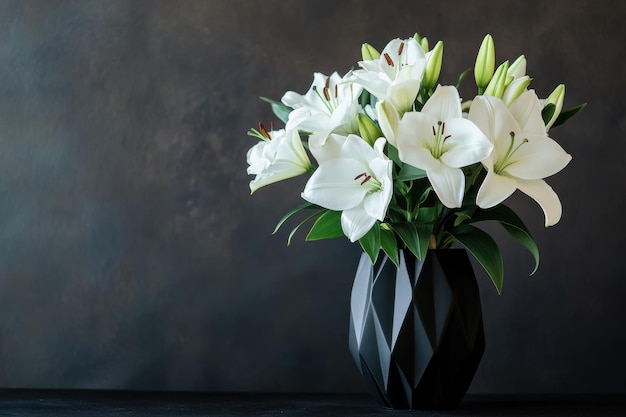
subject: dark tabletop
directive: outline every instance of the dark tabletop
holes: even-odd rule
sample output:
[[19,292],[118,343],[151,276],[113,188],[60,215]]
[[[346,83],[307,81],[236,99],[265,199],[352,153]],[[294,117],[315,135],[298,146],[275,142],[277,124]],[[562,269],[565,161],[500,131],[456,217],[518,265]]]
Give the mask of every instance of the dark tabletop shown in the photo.
[[332,417],[355,416],[363,417],[374,416],[529,416],[626,416],[626,394],[548,396],[544,395],[468,395],[456,410],[430,411],[391,410],[383,407],[367,394],[338,394],[208,393],[108,391],[63,390],[24,390],[6,389],[0,391],[0,416],[208,416],[214,417],[267,416]]

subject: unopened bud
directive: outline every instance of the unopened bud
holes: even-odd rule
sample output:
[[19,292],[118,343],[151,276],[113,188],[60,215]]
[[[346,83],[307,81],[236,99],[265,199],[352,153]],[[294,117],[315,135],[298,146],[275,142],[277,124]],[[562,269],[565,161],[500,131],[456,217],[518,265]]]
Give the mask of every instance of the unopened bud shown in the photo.
[[505,60],[495,71],[488,85],[484,92],[485,95],[490,95],[498,98],[502,97],[506,86],[507,78],[507,71],[509,66],[509,62]]
[[531,82],[531,78],[526,75],[525,76],[518,78],[514,80],[506,87],[502,96],[502,101],[508,106],[516,100],[522,93],[526,91]]
[[546,124],[546,130],[548,130],[554,123],[560,114],[563,107],[565,92],[565,85],[560,83],[553,91],[544,102],[544,107],[548,104],[553,104],[555,107],[554,113],[550,119]]
[[437,82],[440,74],[442,64],[443,46],[443,42],[439,41],[431,51],[426,54],[426,66],[422,82],[422,87],[429,90],[433,88]]
[[494,73],[495,63],[495,48],[493,38],[488,33],[484,38],[478,52],[475,65],[474,72],[477,87],[481,90],[485,88],[489,83]]
[[359,113],[357,116],[359,132],[361,137],[372,146],[378,138],[383,136],[381,131],[375,123],[370,117],[363,113]]
[[521,55],[510,65],[506,75],[514,77],[512,79],[517,79],[522,77],[526,75],[526,60],[524,55]]
[[363,43],[361,50],[362,53],[362,57],[364,61],[372,60],[376,60],[380,58],[380,54],[374,47],[367,43]]

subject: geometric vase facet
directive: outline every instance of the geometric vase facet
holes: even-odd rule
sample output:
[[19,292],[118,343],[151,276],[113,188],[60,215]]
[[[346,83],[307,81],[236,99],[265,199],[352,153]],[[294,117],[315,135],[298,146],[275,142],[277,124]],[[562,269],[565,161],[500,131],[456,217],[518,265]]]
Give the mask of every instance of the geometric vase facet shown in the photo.
[[420,261],[410,251],[400,250],[399,268],[385,255],[373,266],[366,254],[362,254],[354,281],[351,295],[349,349],[362,376],[372,392],[382,404],[390,408],[427,409],[453,408],[461,401],[470,385],[485,349],[485,341],[479,292],[472,266],[464,249],[428,250],[425,260]]

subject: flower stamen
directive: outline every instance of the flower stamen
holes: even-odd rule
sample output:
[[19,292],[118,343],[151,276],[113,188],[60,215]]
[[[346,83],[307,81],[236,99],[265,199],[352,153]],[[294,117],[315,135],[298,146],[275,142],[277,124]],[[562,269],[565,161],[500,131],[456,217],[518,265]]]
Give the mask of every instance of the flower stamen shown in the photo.
[[390,57],[388,53],[384,53],[383,55],[386,61],[389,66],[393,67],[395,66],[393,61],[391,57]]
[[494,166],[494,172],[499,175],[503,170],[511,164],[510,160],[515,153],[519,150],[521,146],[529,142],[528,138],[524,138],[516,147],[514,147],[515,143],[515,132],[511,131],[509,134],[511,139],[510,140],[509,146],[504,156],[501,161]]
[[358,180],[362,178],[364,179],[360,182],[360,185],[363,185],[369,181],[372,180],[372,176],[367,174],[368,173],[364,172],[355,177],[354,180]]
[[326,101],[330,101],[329,89],[330,85],[330,77],[327,77],[325,85],[323,89],[323,93],[326,100]]
[[315,93],[320,99],[328,111],[329,115],[333,113],[333,109],[331,105],[330,104],[330,97],[328,96],[328,92],[326,88],[325,87],[323,91],[324,95],[320,94],[319,89],[315,86],[313,86],[312,89]]
[[[263,136],[264,137],[268,140],[271,140],[271,138],[267,130],[262,122],[259,122],[259,130]],[[270,126],[270,130],[273,130],[273,127],[271,123]]]
[[398,55],[400,56],[402,53],[405,45],[402,41],[398,49]]

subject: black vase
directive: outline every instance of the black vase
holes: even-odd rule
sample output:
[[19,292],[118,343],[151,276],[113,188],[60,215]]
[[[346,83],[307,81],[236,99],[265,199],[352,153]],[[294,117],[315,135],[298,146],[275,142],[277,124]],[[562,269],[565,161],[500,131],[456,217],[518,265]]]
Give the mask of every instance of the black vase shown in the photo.
[[429,250],[424,261],[420,261],[409,251],[400,251],[400,267],[396,267],[386,255],[373,266],[365,253],[361,257],[352,290],[349,347],[357,366],[370,389],[385,407],[411,409],[443,409],[456,407],[464,396],[473,378],[485,348],[485,342],[479,291],[471,263],[464,249]]

